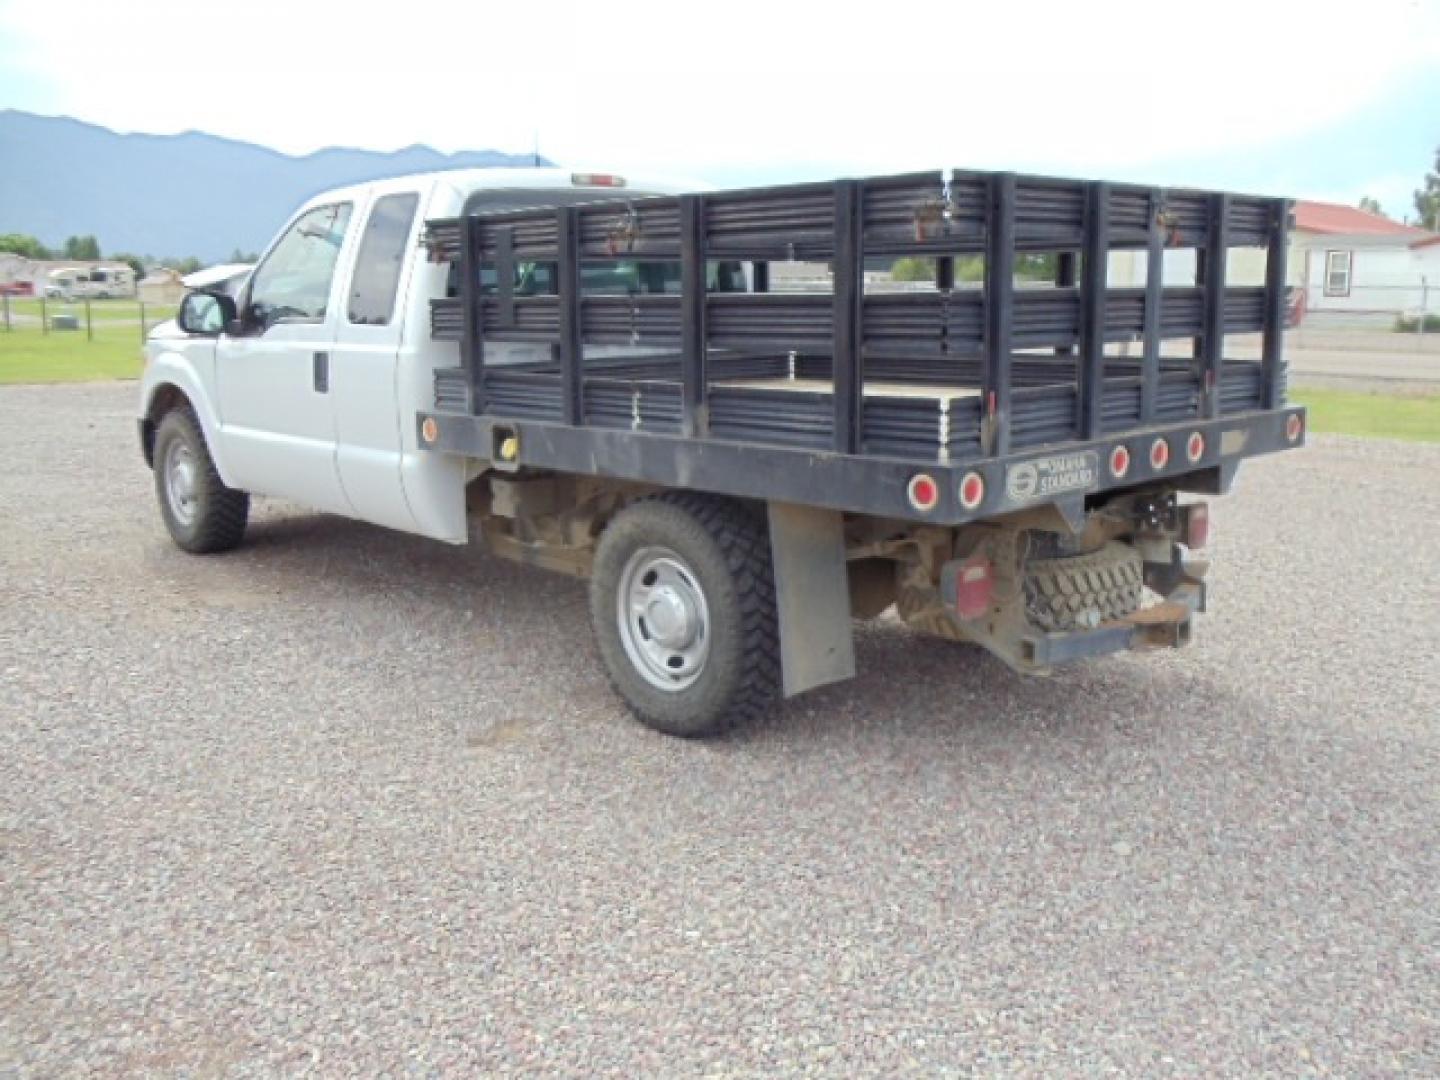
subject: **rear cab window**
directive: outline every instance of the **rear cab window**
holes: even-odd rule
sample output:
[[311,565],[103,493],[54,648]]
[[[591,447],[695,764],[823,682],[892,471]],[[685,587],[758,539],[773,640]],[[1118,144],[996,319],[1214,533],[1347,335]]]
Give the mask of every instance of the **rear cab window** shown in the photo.
[[412,192],[384,196],[376,200],[365,227],[352,277],[347,313],[350,324],[385,326],[392,320],[401,275],[418,205],[418,194]]
[[[680,265],[678,261],[618,260],[589,260],[581,268],[581,291],[586,295],[680,294]],[[589,189],[576,190],[558,189],[482,189],[469,195],[461,214],[555,207],[616,200],[617,195]],[[514,271],[513,294],[518,297],[557,295],[558,289],[555,264],[548,262],[516,262]],[[750,287],[745,264],[737,261],[708,262],[706,292],[748,292]],[[487,264],[479,268],[482,295],[494,295],[499,291],[495,268]],[[459,261],[450,261],[445,296],[452,298],[459,296]],[[627,193],[629,198],[649,198],[654,193],[635,191]]]

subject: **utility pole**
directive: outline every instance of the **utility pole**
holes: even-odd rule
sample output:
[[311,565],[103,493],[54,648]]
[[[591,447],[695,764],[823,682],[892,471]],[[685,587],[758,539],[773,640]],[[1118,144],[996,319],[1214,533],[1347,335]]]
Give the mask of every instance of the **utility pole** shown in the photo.
[[1423,349],[1423,343],[1426,330],[1426,323],[1428,316],[1428,280],[1426,275],[1421,275],[1421,299],[1418,323],[1417,342],[1417,348]]

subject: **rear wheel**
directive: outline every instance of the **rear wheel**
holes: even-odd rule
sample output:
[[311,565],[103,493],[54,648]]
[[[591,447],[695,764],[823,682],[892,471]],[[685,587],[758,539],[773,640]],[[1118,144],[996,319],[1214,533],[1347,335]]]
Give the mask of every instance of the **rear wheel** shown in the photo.
[[694,737],[716,734],[763,713],[778,696],[780,681],[778,637],[768,537],[762,517],[732,500],[677,493],[637,502],[619,513],[608,525],[598,544],[591,583],[592,618],[597,644],[613,685],[641,721],[666,734]]
[[197,420],[188,409],[174,409],[163,416],[156,434],[153,461],[155,484],[162,517],[173,540],[184,550],[197,554],[225,551],[237,546],[243,537],[248,517],[249,497],[247,493],[226,487],[217,472]]

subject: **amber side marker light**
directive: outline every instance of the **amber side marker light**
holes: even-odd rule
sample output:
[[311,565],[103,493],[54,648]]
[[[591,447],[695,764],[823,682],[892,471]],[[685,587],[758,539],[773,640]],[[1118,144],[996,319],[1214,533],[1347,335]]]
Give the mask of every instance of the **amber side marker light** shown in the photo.
[[1285,434],[1288,441],[1293,443],[1298,441],[1304,430],[1304,422],[1300,413],[1293,413],[1286,419]]
[[428,417],[423,420],[421,428],[422,439],[427,443],[434,443],[438,437],[438,426],[433,417]]

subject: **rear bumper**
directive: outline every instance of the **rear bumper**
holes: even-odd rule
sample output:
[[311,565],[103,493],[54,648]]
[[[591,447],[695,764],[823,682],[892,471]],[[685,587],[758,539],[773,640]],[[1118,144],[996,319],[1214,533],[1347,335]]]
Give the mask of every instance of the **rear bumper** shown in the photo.
[[[1083,520],[1087,496],[1155,483],[1169,483],[1182,490],[1219,494],[1227,490],[1241,462],[1253,456],[1296,448],[1304,444],[1305,408],[1290,406],[1278,409],[1164,423],[1084,441],[1058,443],[997,457],[942,463],[837,453],[752,442],[658,434],[622,429],[572,426],[548,421],[423,412],[416,416],[417,445],[433,451],[493,461],[502,440],[515,447],[506,467],[528,467],[603,476],[740,497],[794,503],[949,527],[1052,504],[1071,521]],[[929,510],[919,510],[907,500],[908,481],[922,471],[937,483],[940,498]],[[961,502],[960,486],[970,472],[984,480],[981,501],[968,507]],[[1107,464],[1117,445],[1128,449],[1131,465],[1123,477],[1114,477]],[[1193,433],[1203,436],[1203,452],[1189,460],[1183,449]],[[1162,464],[1152,465],[1150,450],[1159,439],[1169,446]],[[1292,416],[1299,426],[1294,438],[1286,432]]]

